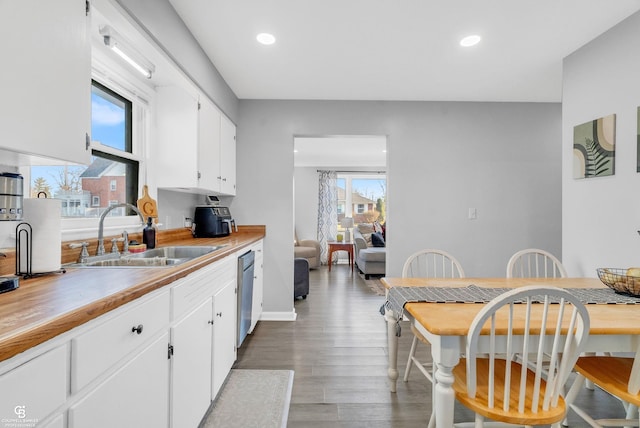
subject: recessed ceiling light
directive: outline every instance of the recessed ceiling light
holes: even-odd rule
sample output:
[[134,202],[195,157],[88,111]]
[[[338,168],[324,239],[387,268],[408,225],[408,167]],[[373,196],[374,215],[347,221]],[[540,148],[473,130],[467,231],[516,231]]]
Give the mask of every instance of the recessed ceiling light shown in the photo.
[[477,44],[481,41],[481,37],[478,35],[471,35],[466,37],[465,37],[460,41],[460,45],[464,47],[469,47],[473,46]]
[[265,45],[269,45],[274,44],[276,40],[274,36],[272,34],[268,33],[261,33],[256,36],[257,41],[262,44]]

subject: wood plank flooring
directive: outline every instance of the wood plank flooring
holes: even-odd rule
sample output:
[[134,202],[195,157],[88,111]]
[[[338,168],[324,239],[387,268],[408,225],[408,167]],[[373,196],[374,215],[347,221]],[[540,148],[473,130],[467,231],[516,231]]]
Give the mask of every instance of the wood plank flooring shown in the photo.
[[[336,265],[330,273],[325,266],[310,272],[310,294],[306,300],[295,300],[295,308],[299,318],[294,322],[259,322],[253,334],[249,335],[238,352],[238,359],[233,368],[268,369],[290,369],[295,371],[293,391],[288,422],[289,428],[403,428],[426,427],[431,411],[431,390],[428,382],[416,368],[412,370],[409,382],[398,381],[397,393],[389,392],[387,380],[387,351],[385,323],[378,310],[385,298],[377,295],[368,288],[362,278],[346,265]],[[599,390],[591,391],[585,389],[580,396],[581,402],[599,417],[622,417],[622,406],[614,399]],[[411,332],[405,322],[399,344],[399,370],[402,379],[411,341]],[[464,408],[456,404],[456,421],[472,421],[474,416]],[[573,427],[589,426],[571,413],[568,424]],[[429,358],[428,349],[424,346],[419,349],[422,359]]]

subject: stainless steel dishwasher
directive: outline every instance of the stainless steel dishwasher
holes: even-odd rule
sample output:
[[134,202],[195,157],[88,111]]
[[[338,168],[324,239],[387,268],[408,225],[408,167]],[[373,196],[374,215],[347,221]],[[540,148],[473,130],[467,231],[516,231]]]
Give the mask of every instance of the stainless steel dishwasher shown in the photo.
[[237,323],[238,330],[237,333],[237,348],[241,346],[248,333],[251,324],[254,269],[255,254],[253,250],[248,252],[238,257],[238,268]]

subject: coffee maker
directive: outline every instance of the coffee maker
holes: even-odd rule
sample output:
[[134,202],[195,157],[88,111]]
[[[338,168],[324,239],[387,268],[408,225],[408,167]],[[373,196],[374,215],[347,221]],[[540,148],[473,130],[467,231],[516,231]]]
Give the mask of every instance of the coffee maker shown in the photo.
[[218,197],[213,196],[206,196],[210,205],[200,205],[195,207],[195,211],[192,229],[193,236],[197,238],[207,238],[228,236],[232,232],[237,232],[237,227],[234,220],[231,215],[228,207],[223,207],[216,205],[211,205],[219,203]]

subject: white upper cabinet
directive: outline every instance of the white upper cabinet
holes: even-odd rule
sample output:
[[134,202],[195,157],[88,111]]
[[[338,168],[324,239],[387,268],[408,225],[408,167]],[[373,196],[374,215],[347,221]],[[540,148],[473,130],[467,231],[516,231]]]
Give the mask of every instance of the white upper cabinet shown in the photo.
[[0,148],[22,153],[86,164],[90,163],[91,151],[86,142],[91,130],[91,51],[89,36],[89,17],[85,0],[68,0],[42,1],[0,1],[0,48],[4,62],[0,70],[0,85],[2,96],[0,107]]
[[152,144],[150,158],[155,160],[154,165],[157,172],[157,186],[163,188],[182,188],[189,189],[198,188],[198,100],[189,93],[178,86],[157,87],[156,123],[158,139],[157,144]]
[[220,148],[221,114],[217,109],[214,104],[205,97],[202,97],[200,101],[199,121],[198,169],[200,176],[200,186],[205,189],[215,191],[219,191],[220,163],[219,158]]
[[221,194],[236,195],[236,126],[225,116],[221,116],[221,137],[220,160],[221,179],[220,190]]
[[177,86],[157,87],[157,120],[158,144],[152,148],[151,158],[156,160],[158,187],[197,192],[211,192],[217,194],[235,195],[235,126],[216,107],[208,98],[202,96],[199,101],[187,91]]

